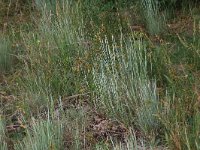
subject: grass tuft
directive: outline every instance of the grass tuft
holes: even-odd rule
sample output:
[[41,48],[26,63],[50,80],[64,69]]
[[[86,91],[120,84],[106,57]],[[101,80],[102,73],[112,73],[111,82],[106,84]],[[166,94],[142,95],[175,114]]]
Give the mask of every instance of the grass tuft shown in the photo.
[[145,20],[146,26],[150,34],[155,35],[161,34],[164,30],[165,23],[166,19],[165,21],[165,15],[160,12],[159,7],[160,9],[159,2],[160,1],[154,0],[143,0],[141,1],[142,7],[142,12],[144,16]]
[[62,149],[64,148],[63,143],[63,127],[61,122],[59,121],[56,122],[48,120],[46,121],[41,121],[43,120],[37,121],[33,119],[32,122],[32,128],[27,130],[27,135],[23,141],[17,144],[15,144],[15,150],[26,150],[28,149],[33,150],[52,149]]
[[6,135],[5,130],[6,132],[5,128],[5,125],[3,120],[2,119],[1,117],[0,119],[0,149],[3,150],[7,150],[8,149],[6,141]]
[[122,121],[128,125],[136,125],[146,133],[150,133],[151,131],[155,131],[159,128],[159,124],[155,116],[158,112],[159,99],[158,99],[156,91],[156,82],[152,80],[148,77],[147,68],[147,61],[146,57],[147,49],[142,39],[138,39],[134,36],[126,38],[122,36],[119,44],[115,43],[114,37],[110,45],[107,39],[102,41],[101,50],[103,51],[103,55],[98,67],[94,69],[94,78],[98,92],[99,97],[100,101],[97,100],[97,105],[114,118],[116,118]]
[[1,36],[0,37],[0,72],[7,72],[11,69],[12,65],[12,56],[11,56],[12,54],[11,43],[8,38]]

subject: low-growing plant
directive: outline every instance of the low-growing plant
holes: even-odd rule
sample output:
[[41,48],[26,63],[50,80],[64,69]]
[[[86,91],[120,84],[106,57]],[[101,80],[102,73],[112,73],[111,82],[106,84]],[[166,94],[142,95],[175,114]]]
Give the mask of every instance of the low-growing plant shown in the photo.
[[[81,43],[84,43],[84,36],[82,36],[82,23],[80,19],[79,9],[78,5],[71,6],[69,1],[63,1],[62,5],[56,5],[56,13],[52,13],[47,9],[45,7],[45,3],[41,6],[43,6],[41,17],[37,22],[37,31],[32,32],[28,34],[26,33],[21,33],[22,37],[24,46],[26,50],[21,58],[24,63],[24,77],[22,77],[21,81],[23,89],[30,95],[35,95],[32,93],[36,93],[40,98],[34,100],[38,101],[43,99],[42,96],[47,97],[51,95],[55,97],[66,95],[70,95],[84,91],[85,81],[85,75],[80,67],[82,64],[81,56],[84,55],[83,50],[87,48]],[[45,104],[42,101],[36,104]],[[34,96],[30,96],[33,98]]]
[[157,35],[163,32],[165,28],[165,14],[162,14],[162,12],[160,12],[160,5],[159,1],[155,0],[143,0],[141,1],[142,9],[142,14],[144,17],[146,26],[150,34],[155,35]]
[[111,116],[118,119],[122,121],[128,125],[134,124],[138,126],[144,133],[149,133],[155,131],[159,128],[159,123],[155,116],[158,112],[159,99],[158,99],[156,91],[156,81],[148,77],[147,72],[147,56],[146,58],[147,49],[144,42],[140,39],[138,39],[134,36],[126,38],[122,36],[120,44],[117,44],[114,39],[110,44],[107,39],[102,40],[101,49],[103,51],[103,55],[98,67],[94,69],[94,81],[96,85],[98,91],[99,99],[94,103],[106,112]]
[[136,137],[136,133],[133,131],[131,131],[131,133],[130,137],[126,139],[124,143],[114,144],[113,147],[114,150],[129,150],[136,149],[134,150],[143,149],[148,149],[147,143],[148,142],[141,138],[142,139],[140,139]]
[[52,149],[62,149],[64,148],[63,137],[63,126],[61,122],[59,121],[53,121],[49,120],[45,121],[39,120],[34,120],[33,118],[31,127],[32,128],[27,130],[27,135],[23,140],[23,141],[15,145],[15,150],[26,150],[28,149],[33,150]]
[[10,70],[12,66],[12,52],[11,43],[8,38],[3,36],[2,34],[0,37],[0,72],[6,72]]
[[199,40],[199,36],[195,33],[192,38],[185,39],[179,36],[179,39],[181,43],[180,49],[182,53],[187,53],[183,57],[179,59],[178,63],[184,63],[183,69],[185,74],[179,75],[179,78],[173,81],[173,85],[169,87],[171,95],[171,99],[169,96],[165,101],[165,107],[169,111],[164,116],[160,117],[161,121],[166,129],[166,140],[169,146],[174,149],[198,149],[200,140],[197,132],[200,121],[198,115],[199,117],[199,85],[198,87],[199,81],[199,53],[198,55],[199,44],[197,44]]
[[0,116],[0,149],[3,150],[8,150],[8,149],[6,141],[6,135],[5,130],[6,132],[5,128],[5,124],[2,118]]

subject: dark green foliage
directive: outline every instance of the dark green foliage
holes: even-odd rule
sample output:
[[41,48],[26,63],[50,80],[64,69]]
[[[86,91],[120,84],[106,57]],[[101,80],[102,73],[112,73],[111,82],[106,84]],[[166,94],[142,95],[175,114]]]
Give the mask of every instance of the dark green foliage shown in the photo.
[[12,52],[11,43],[9,39],[7,38],[0,37],[0,73],[2,72],[9,71],[11,69],[12,63]]
[[187,8],[191,5],[196,5],[198,2],[198,0],[158,0],[160,4],[162,10],[163,9],[167,8],[174,9],[178,10],[182,8]]

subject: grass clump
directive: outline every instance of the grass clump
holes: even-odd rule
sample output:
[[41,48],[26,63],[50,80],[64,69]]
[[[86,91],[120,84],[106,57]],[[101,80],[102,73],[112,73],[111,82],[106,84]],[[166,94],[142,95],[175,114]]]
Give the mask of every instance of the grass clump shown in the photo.
[[1,36],[0,39],[0,72],[6,72],[10,71],[10,70],[12,66],[12,49],[10,40],[8,38]]
[[15,150],[26,150],[28,149],[33,150],[52,149],[62,149],[64,148],[63,141],[63,127],[61,122],[59,121],[55,122],[50,120],[44,121],[41,120],[41,121],[32,120],[32,128],[27,130],[27,135],[23,141],[15,145]]
[[[38,26],[37,31],[27,34],[22,33],[23,41],[26,50],[23,57],[24,65],[24,72],[25,76],[22,78],[22,82],[24,89],[28,93],[38,93],[35,95],[41,95],[40,98],[52,95],[54,97],[66,95],[72,95],[84,91],[85,77],[80,66],[82,63],[81,56],[84,55],[83,51],[86,47],[83,46],[84,41],[85,39],[81,35],[83,31],[81,30],[82,22],[78,20],[80,16],[77,4],[72,7],[70,1],[64,1],[63,3],[59,3],[56,6],[56,13],[52,13],[49,9],[46,8],[45,3],[42,9],[41,19],[37,22]],[[47,101],[43,103],[42,101],[38,103],[45,104]]]
[[115,43],[114,37],[110,45],[107,39],[103,40],[101,47],[104,54],[99,66],[98,69],[94,68],[94,77],[97,88],[100,101],[96,101],[97,105],[105,111],[111,116],[120,120],[129,125],[134,124],[143,130],[147,134],[151,132],[151,131],[155,131],[159,128],[159,124],[154,115],[158,114],[158,108],[159,100],[156,93],[156,82],[148,77],[147,70],[147,49],[145,43],[142,39],[137,39],[134,35],[126,38],[122,36],[119,44]]
[[8,149],[6,141],[5,125],[3,120],[2,119],[1,117],[0,120],[1,118],[0,123],[0,149],[3,150],[7,150]]
[[164,30],[165,26],[165,15],[160,12],[160,6],[159,1],[155,0],[143,0],[141,1],[142,9],[142,13],[144,16],[146,26],[150,34],[155,35],[161,34]]
[[[199,85],[198,87],[199,81],[199,57],[198,52],[199,46],[198,41],[200,37],[193,33],[192,37],[188,38],[187,37],[183,38],[179,35],[180,45],[179,49],[182,53],[186,53],[184,57],[178,57],[178,63],[182,64],[183,73],[174,79],[172,87],[170,87],[170,91],[174,93],[168,100],[165,106],[167,106],[169,111],[166,116],[161,117],[165,127],[167,129],[166,134],[166,140],[171,147],[171,148],[182,149],[199,149],[199,138],[197,134],[199,123],[199,108]],[[196,29],[194,27],[194,33],[197,33]],[[164,121],[164,117],[167,121]]]

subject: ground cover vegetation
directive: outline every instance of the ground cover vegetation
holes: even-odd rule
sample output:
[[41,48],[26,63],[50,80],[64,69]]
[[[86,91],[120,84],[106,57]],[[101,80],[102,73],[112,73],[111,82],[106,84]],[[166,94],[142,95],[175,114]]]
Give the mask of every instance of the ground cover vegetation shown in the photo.
[[200,149],[200,68],[200,6],[198,0],[100,0],[0,0],[0,103],[0,150],[39,150],[90,149],[101,150],[112,149],[116,150],[165,149]]

